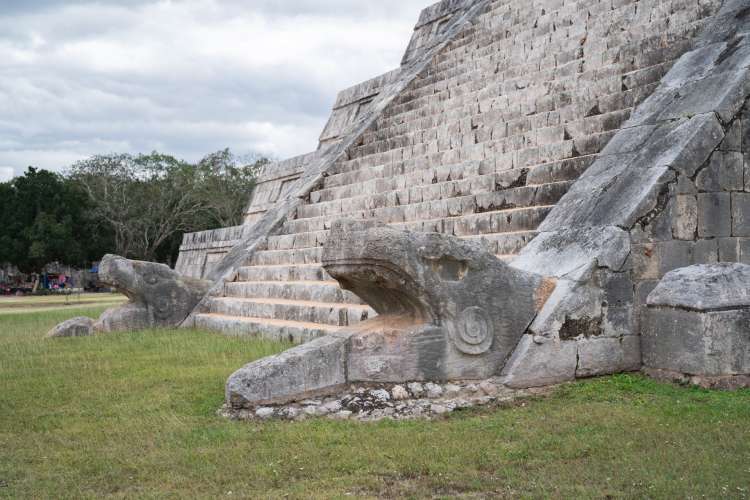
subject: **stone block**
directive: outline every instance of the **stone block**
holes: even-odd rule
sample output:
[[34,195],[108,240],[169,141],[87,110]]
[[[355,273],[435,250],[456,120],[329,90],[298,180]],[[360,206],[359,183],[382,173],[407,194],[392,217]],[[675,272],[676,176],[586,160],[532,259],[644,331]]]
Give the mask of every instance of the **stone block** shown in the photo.
[[584,339],[578,341],[578,364],[575,377],[590,377],[639,370],[641,366],[640,337],[631,335],[620,338],[606,338]]
[[700,171],[696,179],[696,187],[703,192],[734,191],[742,191],[744,188],[744,159],[742,154],[738,152],[724,152],[718,151],[713,153],[706,167]]
[[675,239],[682,240],[694,240],[696,236],[698,224],[698,208],[697,197],[693,195],[677,195],[675,198],[675,204],[673,214],[672,234]]
[[635,314],[633,305],[622,307],[603,307],[602,312],[602,326],[601,324],[602,337],[611,337],[618,338],[625,336],[633,335],[636,333],[635,324]]
[[731,193],[732,213],[732,236],[741,237],[746,237],[750,236],[750,193]]
[[693,251],[694,243],[691,241],[668,241],[666,242],[660,242],[656,244],[657,248],[659,267],[659,277],[673,270],[693,264]]
[[226,384],[226,401],[235,409],[299,400],[326,393],[337,389],[346,383],[346,360],[349,335],[343,334],[336,334],[317,339],[289,350],[277,356],[268,357],[247,365],[230,376]]
[[650,308],[646,311],[646,318],[642,326],[642,343],[644,367],[692,375],[714,376],[741,375],[750,373],[750,344],[747,333],[747,326],[750,322],[750,310],[700,312],[676,309]]
[[726,237],[731,236],[732,227],[731,216],[731,198],[729,193],[702,193],[698,195],[698,234],[701,238],[712,237]]
[[719,262],[739,262],[740,258],[740,253],[739,238],[732,237],[728,238],[721,238],[717,240],[719,249]]
[[625,307],[633,304],[634,296],[634,287],[629,273],[615,273],[605,270],[597,273],[596,282],[604,291],[604,299],[609,307]]
[[575,341],[559,341],[551,340],[543,344],[536,344],[531,335],[524,335],[503,371],[504,383],[509,387],[518,389],[534,387],[540,387],[573,380],[575,379],[577,363],[577,346]]
[[727,130],[725,138],[720,145],[719,150],[725,152],[742,152],[742,144],[743,140],[742,136],[743,120],[740,118],[736,118]]
[[693,264],[704,264],[715,263],[719,261],[719,240],[715,239],[704,240],[706,239],[696,241],[693,252]]
[[633,270],[633,278],[638,281],[647,280],[655,280],[660,277],[659,254],[658,255],[656,244],[652,243],[633,245],[632,248],[631,258]]
[[750,374],[750,293],[750,266],[742,264],[728,264],[699,265],[680,269],[666,275],[649,297],[642,324],[642,348],[645,368],[695,376],[720,377]]
[[46,338],[57,338],[78,337],[91,336],[94,332],[94,322],[91,318],[85,317],[78,317],[66,321],[58,325],[46,334]]

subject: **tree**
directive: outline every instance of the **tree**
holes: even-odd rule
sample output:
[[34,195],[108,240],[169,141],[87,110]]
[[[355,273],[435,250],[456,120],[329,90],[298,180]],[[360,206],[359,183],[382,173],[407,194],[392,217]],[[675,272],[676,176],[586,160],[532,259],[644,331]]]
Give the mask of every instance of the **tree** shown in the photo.
[[114,238],[114,252],[129,258],[171,263],[176,257],[183,233],[217,228],[241,223],[243,210],[250,196],[258,166],[263,165],[263,159],[251,167],[241,167],[228,149],[207,156],[197,164],[191,164],[173,157],[155,152],[148,155],[110,155],[96,156],[72,165],[69,178],[83,187],[92,205],[93,219],[111,228]]
[[88,201],[84,193],[74,184],[57,174],[29,167],[24,175],[0,186],[0,262],[9,262],[25,272],[40,271],[48,262],[58,262],[75,266],[83,266],[91,256],[89,250],[96,251],[97,242],[101,242],[101,237],[95,239],[92,235],[90,222],[87,217]]
[[244,212],[253,190],[258,172],[263,165],[267,164],[268,160],[263,158],[257,159],[250,165],[242,165],[241,161],[227,149],[206,156],[198,164],[198,170],[201,177],[200,190],[197,194],[202,198],[205,214],[208,219],[207,226],[228,227],[242,224]]

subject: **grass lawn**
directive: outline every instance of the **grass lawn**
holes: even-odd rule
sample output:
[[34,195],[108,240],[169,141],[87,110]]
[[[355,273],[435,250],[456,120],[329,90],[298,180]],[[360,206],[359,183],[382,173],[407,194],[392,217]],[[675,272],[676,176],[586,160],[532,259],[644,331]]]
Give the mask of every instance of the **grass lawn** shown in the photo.
[[67,295],[63,294],[58,294],[46,296],[30,297],[0,296],[0,316],[9,314],[28,313],[32,310],[36,312],[42,312],[57,311],[63,309],[69,310],[90,308],[95,306],[106,307],[112,307],[128,300],[124,296],[119,294],[101,293],[97,294],[89,293],[76,294]]
[[202,331],[154,331],[76,339],[43,340],[43,336],[55,323],[79,314],[98,315],[103,306],[84,309],[0,314],[0,498],[219,498],[441,497],[488,498],[748,498],[750,494],[750,391],[724,393],[662,385],[638,376],[620,376],[567,385],[550,397],[507,408],[466,411],[436,422],[384,422],[372,424],[318,420],[256,424],[229,422],[214,415],[222,400],[225,377],[246,362],[284,349],[283,345],[226,338]]

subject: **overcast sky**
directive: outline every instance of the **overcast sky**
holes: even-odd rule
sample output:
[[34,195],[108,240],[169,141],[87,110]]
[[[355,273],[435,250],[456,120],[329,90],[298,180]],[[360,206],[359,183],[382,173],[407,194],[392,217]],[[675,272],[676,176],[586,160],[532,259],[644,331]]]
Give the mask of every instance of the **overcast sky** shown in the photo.
[[397,67],[421,9],[430,4],[429,0],[0,0],[0,181],[22,173],[27,164],[58,171],[81,158],[100,153],[162,151],[189,160],[197,160],[206,153],[229,147],[238,154],[254,153],[283,158],[314,150],[338,90]]

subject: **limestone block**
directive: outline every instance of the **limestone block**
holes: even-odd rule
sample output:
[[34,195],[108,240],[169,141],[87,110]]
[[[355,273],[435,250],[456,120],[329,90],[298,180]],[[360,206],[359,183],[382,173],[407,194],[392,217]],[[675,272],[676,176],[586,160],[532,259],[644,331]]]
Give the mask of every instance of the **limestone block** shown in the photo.
[[576,372],[576,378],[587,377],[639,370],[641,366],[640,339],[638,336],[629,335],[621,338],[599,338],[583,339],[578,341],[578,364]]
[[701,191],[707,192],[726,191],[742,191],[744,188],[744,160],[742,154],[738,152],[725,152],[717,151],[712,155],[707,167],[700,171],[696,179],[696,187]]
[[505,385],[509,387],[518,389],[534,387],[540,387],[573,380],[575,379],[577,363],[577,346],[575,341],[551,341],[541,344],[536,344],[531,335],[524,335],[502,373]]
[[693,251],[695,244],[691,241],[668,241],[664,242],[660,242],[656,244],[659,266],[659,277],[673,270],[693,264]]
[[700,240],[696,241],[693,253],[693,262],[696,264],[704,264],[715,263],[719,261],[719,240],[715,239],[709,240]]
[[240,369],[230,376],[226,384],[226,401],[234,408],[252,407],[267,404],[275,404],[293,400],[299,400],[326,393],[337,389],[346,383],[346,356],[349,334],[333,334],[304,344],[280,354],[251,363]]
[[750,193],[731,193],[732,219],[732,236],[741,237],[746,237],[750,236]]
[[702,193],[698,195],[698,234],[701,238],[712,237],[726,237],[731,236],[732,230],[731,207],[731,200],[730,193]]
[[672,234],[675,239],[684,240],[694,240],[696,234],[698,223],[698,208],[697,197],[693,195],[677,195],[675,199],[675,207],[672,230]]
[[742,264],[730,264],[699,265],[677,270],[667,275],[649,296],[642,327],[642,345],[644,365],[648,368],[691,375],[718,377],[733,375],[746,375],[750,373],[750,266]]
[[57,338],[78,337],[91,336],[94,332],[94,322],[91,318],[85,317],[78,317],[66,321],[58,325],[46,334],[46,338]]

